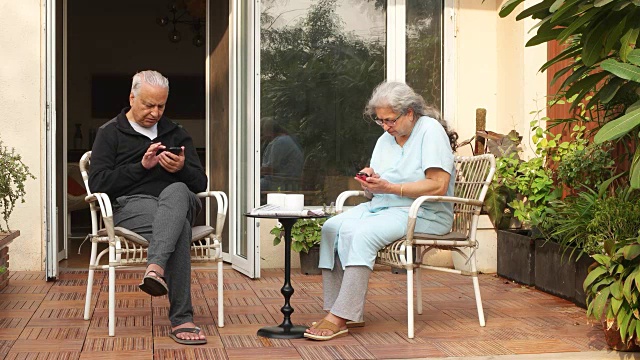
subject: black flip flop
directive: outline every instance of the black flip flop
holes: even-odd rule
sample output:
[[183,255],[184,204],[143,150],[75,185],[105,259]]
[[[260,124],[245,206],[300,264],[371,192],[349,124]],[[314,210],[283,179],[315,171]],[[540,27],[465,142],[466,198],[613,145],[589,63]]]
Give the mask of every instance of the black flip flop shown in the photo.
[[208,343],[206,339],[197,339],[191,340],[178,338],[176,335],[180,333],[184,333],[186,332],[191,333],[200,334],[201,330],[198,326],[193,328],[183,328],[177,329],[169,333],[170,338],[171,338],[176,342],[180,344],[189,345],[200,345]]
[[[152,296],[162,296],[168,294],[168,288],[165,281],[164,277],[159,276],[157,272],[153,270],[149,270],[145,275],[142,282],[138,286],[141,290],[148,294]],[[154,272],[155,276],[149,275],[149,274]]]

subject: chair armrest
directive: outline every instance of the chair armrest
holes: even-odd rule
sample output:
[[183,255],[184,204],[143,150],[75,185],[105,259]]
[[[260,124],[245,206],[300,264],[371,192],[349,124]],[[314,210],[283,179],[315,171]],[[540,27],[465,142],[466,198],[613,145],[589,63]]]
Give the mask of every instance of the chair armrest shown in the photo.
[[208,198],[212,197],[216,199],[217,205],[217,216],[215,228],[215,232],[218,239],[222,238],[221,237],[225,222],[228,209],[229,202],[226,193],[219,191],[209,191],[207,192],[201,192],[195,195],[199,198]]
[[417,217],[417,213],[421,205],[425,202],[444,202],[464,204],[468,205],[477,206],[482,206],[484,203],[476,199],[469,199],[456,197],[440,196],[420,196],[414,200],[410,208],[409,212],[409,216],[415,218]]
[[344,205],[344,203],[349,197],[358,196],[366,197],[364,191],[350,190],[349,191],[345,191],[339,194],[335,205],[336,213],[341,213]]

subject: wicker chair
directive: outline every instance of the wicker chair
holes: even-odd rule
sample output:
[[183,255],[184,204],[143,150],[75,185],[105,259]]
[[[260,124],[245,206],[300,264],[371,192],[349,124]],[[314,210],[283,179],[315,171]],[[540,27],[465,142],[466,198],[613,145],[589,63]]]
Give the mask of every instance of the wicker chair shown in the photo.
[[[119,227],[114,227],[111,201],[106,193],[92,193],[89,188],[88,181],[88,171],[90,162],[91,150],[83,155],[80,161],[80,168],[84,184],[88,194],[85,200],[90,203],[92,230],[88,236],[91,241],[91,253],[84,316],[84,320],[89,320],[91,315],[90,307],[94,274],[94,270],[108,270],[108,293],[108,326],[109,336],[115,336],[115,268],[130,266],[145,266],[148,243],[146,239],[132,231]],[[213,197],[217,202],[217,217],[215,229],[210,226],[195,226],[192,230],[191,259],[195,261],[212,261],[217,262],[218,327],[224,327],[223,302],[223,268],[221,242],[221,237],[228,207],[228,200],[226,194],[220,191],[198,192],[198,198]],[[98,253],[98,243],[107,243],[109,247]],[[108,253],[108,264],[100,265],[100,259]]]
[[[477,247],[476,236],[478,221],[484,199],[494,175],[496,169],[494,155],[487,154],[469,157],[455,157],[456,175],[454,197],[440,196],[422,196],[414,200],[409,211],[407,235],[387,246],[378,252],[376,263],[396,267],[405,268],[407,272],[407,300],[408,322],[408,338],[414,338],[413,271],[416,268],[416,278],[420,280],[420,269],[429,269],[471,276],[473,284],[480,326],[485,326],[485,322],[479,286],[475,251]],[[417,213],[420,207],[425,201],[438,202],[450,202],[454,204],[454,221],[451,231],[445,235],[434,235],[414,232]],[[422,260],[427,253],[435,249],[452,250],[462,255],[471,267],[471,271],[459,270],[422,264]],[[340,214],[347,198],[353,196],[364,196],[364,191],[345,191],[338,196],[336,203],[336,212]],[[417,281],[417,308],[418,314],[422,314],[422,301],[421,282]],[[462,249],[469,249],[471,253],[467,255]],[[414,254],[418,255],[414,261]]]

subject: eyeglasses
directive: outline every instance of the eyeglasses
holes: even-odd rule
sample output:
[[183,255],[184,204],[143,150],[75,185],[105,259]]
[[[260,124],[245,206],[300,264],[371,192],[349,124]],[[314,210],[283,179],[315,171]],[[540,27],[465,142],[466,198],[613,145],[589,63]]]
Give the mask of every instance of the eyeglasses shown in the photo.
[[388,126],[394,126],[400,117],[404,115],[404,113],[400,113],[396,118],[392,120],[388,119],[380,119],[375,116],[371,118],[377,125],[382,126],[384,124]]

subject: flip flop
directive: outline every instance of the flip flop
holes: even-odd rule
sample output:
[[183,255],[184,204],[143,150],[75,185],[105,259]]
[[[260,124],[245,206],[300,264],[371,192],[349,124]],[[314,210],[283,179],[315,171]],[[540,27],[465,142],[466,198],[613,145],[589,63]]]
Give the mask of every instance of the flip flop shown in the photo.
[[169,333],[170,338],[176,342],[180,344],[189,345],[200,345],[208,343],[206,339],[192,339],[194,340],[177,338],[177,334],[186,332],[191,333],[199,334],[201,332],[201,328],[197,327],[193,328],[183,328],[177,329]]
[[325,330],[323,329],[329,330],[334,333],[330,335],[316,335],[304,332],[304,337],[309,339],[322,341],[331,340],[331,339],[348,335],[348,329],[340,330],[337,325],[327,320],[323,319],[319,321],[319,322],[312,326],[312,328],[320,330]]
[[[365,325],[365,321],[347,321],[346,323],[346,327],[349,328],[355,328],[364,327]],[[312,322],[312,327],[316,325],[316,322]]]
[[[142,282],[138,286],[141,290],[148,294],[152,296],[162,296],[168,294],[168,288],[165,281],[164,277],[159,276],[157,272],[153,270],[149,270],[145,275]],[[155,275],[150,275],[151,272]]]

